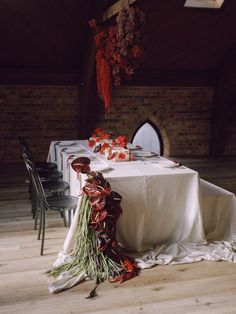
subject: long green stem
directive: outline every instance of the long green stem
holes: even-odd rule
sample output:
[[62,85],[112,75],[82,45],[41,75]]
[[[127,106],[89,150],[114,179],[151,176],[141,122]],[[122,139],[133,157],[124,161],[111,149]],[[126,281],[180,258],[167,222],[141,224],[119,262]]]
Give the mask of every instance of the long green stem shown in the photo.
[[114,277],[121,274],[123,271],[123,267],[106,256],[99,250],[99,243],[94,230],[89,227],[90,216],[91,212],[91,207],[87,196],[83,195],[80,210],[78,221],[78,230],[75,239],[75,246],[72,261],[65,264],[59,266],[48,271],[50,276],[57,277],[64,271],[72,270],[72,271],[75,276],[79,274],[84,271],[89,278],[96,279],[99,283],[111,277]]

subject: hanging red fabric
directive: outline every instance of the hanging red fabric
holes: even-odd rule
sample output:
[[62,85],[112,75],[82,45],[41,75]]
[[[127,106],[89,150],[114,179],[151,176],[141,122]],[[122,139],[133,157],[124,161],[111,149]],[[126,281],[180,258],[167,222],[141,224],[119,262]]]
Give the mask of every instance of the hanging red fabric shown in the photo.
[[105,106],[105,110],[109,112],[111,103],[111,81],[110,68],[110,64],[108,60],[106,58],[102,50],[103,49],[98,49],[96,55],[96,63],[97,79],[97,83],[98,93],[100,97],[104,102]]

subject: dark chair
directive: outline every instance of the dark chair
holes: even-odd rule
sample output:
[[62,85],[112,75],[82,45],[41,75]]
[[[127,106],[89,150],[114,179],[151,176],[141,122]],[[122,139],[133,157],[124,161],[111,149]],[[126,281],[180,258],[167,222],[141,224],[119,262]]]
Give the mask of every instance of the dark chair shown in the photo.
[[[27,169],[28,170],[26,162],[28,160],[30,161],[32,165],[38,173],[40,178],[41,179],[44,190],[47,196],[64,195],[65,191],[69,189],[69,185],[67,182],[53,179],[53,175],[57,175],[57,172],[53,172],[52,175],[47,178],[40,176],[40,175],[35,166],[33,162],[29,160],[26,154],[23,154],[23,158],[25,165]],[[34,229],[37,229],[37,222],[38,218],[36,214],[38,205],[37,202],[37,198],[35,194],[35,190],[33,189],[32,184],[31,174],[29,172],[29,182],[30,186],[29,191],[30,191],[31,209],[32,214],[35,221]]]
[[[33,160],[31,151],[27,142],[24,137],[18,136],[18,138],[23,155],[23,159],[25,157],[24,156],[33,163],[42,181],[57,181],[62,180],[63,175],[61,171],[57,171],[57,166],[55,163],[45,162],[38,162],[34,163]],[[31,181],[28,181],[29,187],[29,193],[32,206],[32,210],[33,218],[35,217],[36,205],[35,196],[34,198],[33,191],[31,185],[32,185]],[[63,184],[57,184],[57,186],[60,186],[62,191],[63,189]],[[57,187],[54,188],[57,189]]]
[[[43,255],[44,247],[45,234],[46,224],[46,211],[50,210],[57,211],[60,213],[64,220],[64,224],[69,226],[71,218],[71,212],[75,210],[78,202],[78,198],[76,197],[66,195],[54,196],[47,196],[43,186],[43,184],[33,164],[29,159],[25,158],[25,163],[30,175],[32,184],[34,190],[34,194],[36,197],[37,203],[36,214],[35,214],[37,218],[39,213],[40,217],[38,235],[38,239],[41,239],[41,247],[40,254]],[[69,212],[68,213],[68,219],[66,219],[65,211]]]
[[[69,189],[69,185],[67,182],[63,181],[44,181],[40,180],[42,181],[42,185],[46,196],[48,197],[53,196],[61,196],[65,195],[65,191]],[[38,206],[37,195],[35,195],[35,192],[33,192],[34,196],[32,202],[35,202],[32,204],[33,212],[34,224],[34,228],[36,231],[38,224]],[[67,226],[67,223],[62,213],[61,215],[64,220],[64,225]]]
[[[42,161],[34,163],[37,170],[38,171],[46,172],[48,171],[57,170],[57,166],[55,163],[49,162]],[[28,159],[33,160],[33,156],[28,143],[24,137],[18,136],[18,138],[22,152],[23,153],[27,155]]]
[[[51,171],[53,172],[47,171],[38,171],[36,167],[35,168],[46,190],[51,192],[55,194],[63,192],[67,189],[69,188],[69,184],[63,181],[62,180],[62,173],[58,171]],[[34,219],[37,205],[37,203],[35,199],[34,191],[32,187],[32,181],[30,177],[29,184],[29,193],[32,207],[31,210],[33,217]],[[31,160],[32,164],[34,163]]]

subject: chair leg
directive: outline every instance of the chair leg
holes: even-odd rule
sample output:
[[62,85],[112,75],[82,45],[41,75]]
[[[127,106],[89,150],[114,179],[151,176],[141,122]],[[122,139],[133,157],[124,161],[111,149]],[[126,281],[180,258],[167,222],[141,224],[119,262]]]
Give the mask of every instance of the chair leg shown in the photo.
[[33,219],[34,219],[36,207],[36,196],[32,188],[30,199],[31,201],[31,211]]
[[36,205],[35,213],[34,220],[34,230],[37,230],[38,220],[38,216],[40,211],[38,205]]
[[41,238],[42,229],[43,221],[43,212],[44,210],[41,206],[37,209],[40,211],[40,216],[39,227],[38,236],[38,240],[42,239]]
[[42,211],[42,234],[41,245],[41,249],[40,254],[42,257],[44,248],[45,232],[45,227],[46,229],[45,222],[45,218],[46,214],[45,212],[45,208],[44,208],[40,211]]
[[37,198],[35,198],[35,211],[33,216],[34,220],[34,230],[37,230],[38,223],[38,219],[40,212],[40,210]]
[[66,217],[65,212],[66,211],[61,211],[61,215],[63,219],[64,225],[66,228],[68,226]]
[[32,199],[32,192],[33,188],[32,187],[32,183],[30,179],[28,186],[29,198],[31,201]]
[[71,225],[71,219],[72,211],[70,210],[68,210],[68,227],[72,226]]

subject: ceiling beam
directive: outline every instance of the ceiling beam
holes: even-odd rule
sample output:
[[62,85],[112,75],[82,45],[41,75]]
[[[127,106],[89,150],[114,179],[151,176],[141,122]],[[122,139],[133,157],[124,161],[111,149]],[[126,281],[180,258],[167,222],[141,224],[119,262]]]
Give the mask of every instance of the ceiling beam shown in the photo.
[[145,86],[146,85],[151,86],[155,86],[159,85],[166,86],[214,86],[216,82],[216,71],[188,71],[180,70],[176,71],[166,70],[144,69],[140,69],[136,71],[131,81],[126,81],[122,84],[127,85]]
[[105,11],[103,15],[102,21],[104,22],[106,21],[121,11],[126,7],[131,4],[135,2],[137,0],[119,0]]
[[0,84],[3,85],[79,85],[79,72],[80,72],[78,68],[53,68],[47,67],[43,68],[27,67],[13,68],[9,67],[0,68]]

